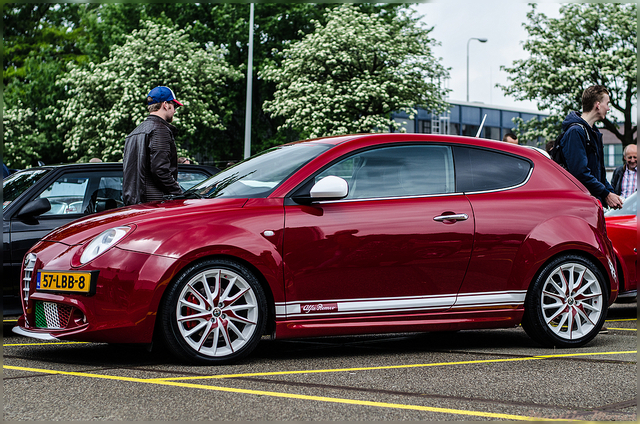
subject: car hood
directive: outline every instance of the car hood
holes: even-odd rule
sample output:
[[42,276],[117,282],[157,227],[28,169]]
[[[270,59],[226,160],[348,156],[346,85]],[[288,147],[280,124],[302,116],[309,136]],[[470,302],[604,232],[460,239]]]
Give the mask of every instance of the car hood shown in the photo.
[[107,229],[127,225],[134,227],[151,223],[158,228],[162,228],[163,223],[178,217],[186,219],[194,214],[205,213],[209,214],[220,211],[242,208],[248,199],[226,199],[182,199],[136,205],[107,211],[79,219],[56,229],[44,236],[42,240],[62,243],[69,245],[79,245],[90,241],[96,236]]
[[607,226],[628,227],[631,229],[637,229],[637,215],[621,215],[619,216],[608,216],[610,217],[605,216],[605,221]]

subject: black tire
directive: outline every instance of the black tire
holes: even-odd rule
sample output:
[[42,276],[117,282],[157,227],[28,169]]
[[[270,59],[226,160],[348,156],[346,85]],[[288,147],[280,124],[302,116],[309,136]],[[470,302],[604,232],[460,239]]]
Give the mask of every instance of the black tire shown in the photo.
[[188,267],[167,290],[161,305],[160,328],[164,341],[172,353],[192,363],[212,365],[223,364],[235,362],[249,354],[257,345],[265,329],[267,314],[267,304],[264,292],[256,277],[245,266],[229,260],[207,260]]
[[565,255],[555,259],[544,267],[529,289],[525,302],[525,311],[522,324],[523,328],[532,339],[545,346],[562,348],[583,346],[598,334],[604,323],[608,307],[608,287],[602,274],[592,261],[577,255]]

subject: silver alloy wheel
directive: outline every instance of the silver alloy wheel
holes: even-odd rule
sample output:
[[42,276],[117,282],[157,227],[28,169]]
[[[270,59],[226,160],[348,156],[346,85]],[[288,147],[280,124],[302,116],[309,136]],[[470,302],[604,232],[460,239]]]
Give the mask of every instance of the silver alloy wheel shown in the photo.
[[545,322],[549,329],[559,337],[568,340],[575,340],[590,334],[599,321],[603,310],[604,299],[600,283],[592,271],[583,264],[574,262],[564,262],[551,272],[544,283],[540,300]]
[[250,341],[256,329],[260,311],[255,293],[250,285],[241,275],[229,270],[213,268],[204,270],[193,277],[184,287],[179,295],[176,307],[176,314],[177,326],[184,341],[197,352],[208,357],[224,357],[238,351]]

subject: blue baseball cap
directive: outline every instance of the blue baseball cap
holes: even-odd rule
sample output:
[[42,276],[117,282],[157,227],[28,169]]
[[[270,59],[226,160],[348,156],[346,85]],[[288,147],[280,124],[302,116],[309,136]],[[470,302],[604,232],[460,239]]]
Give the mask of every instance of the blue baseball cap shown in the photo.
[[171,101],[175,102],[179,106],[183,106],[183,104],[177,100],[173,92],[170,88],[163,86],[159,86],[152,89],[149,93],[147,97],[153,99],[147,103],[149,105],[159,103],[167,101],[167,102]]

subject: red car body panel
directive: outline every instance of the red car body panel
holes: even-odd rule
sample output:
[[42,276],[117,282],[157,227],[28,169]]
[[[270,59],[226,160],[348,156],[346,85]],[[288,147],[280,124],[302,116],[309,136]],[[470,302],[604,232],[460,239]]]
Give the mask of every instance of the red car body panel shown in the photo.
[[608,236],[612,243],[622,274],[620,277],[620,294],[637,290],[637,250],[639,242],[638,236],[637,215],[625,215],[623,216],[609,216],[605,218]]
[[[55,230],[30,251],[38,255],[36,269],[100,270],[95,296],[36,292],[33,282],[18,325],[34,332],[40,331],[62,339],[110,342],[150,343],[163,292],[187,266],[201,259],[213,257],[236,259],[254,271],[267,293],[273,330],[277,338],[381,332],[444,330],[516,326],[522,318],[527,288],[542,266],[559,253],[578,252],[595,260],[610,284],[609,304],[616,299],[618,282],[610,267],[614,252],[604,233],[604,216],[596,201],[564,170],[565,178],[547,179],[549,172],[557,173],[558,166],[531,149],[488,140],[416,134],[379,134],[338,137],[311,141],[335,145],[297,170],[265,198],[180,199],[135,206],[97,214]],[[431,196],[326,202],[304,205],[287,202],[288,196],[319,169],[348,153],[386,143],[395,144],[418,142],[467,145],[502,150],[527,159],[535,164],[527,181],[518,187],[484,193],[459,193]],[[36,328],[33,306],[35,300],[66,304],[73,310],[69,326],[57,330]],[[89,242],[102,231],[122,224],[133,228],[117,245],[83,266],[78,260]],[[433,217],[454,213],[468,215],[468,220],[436,222]]]

